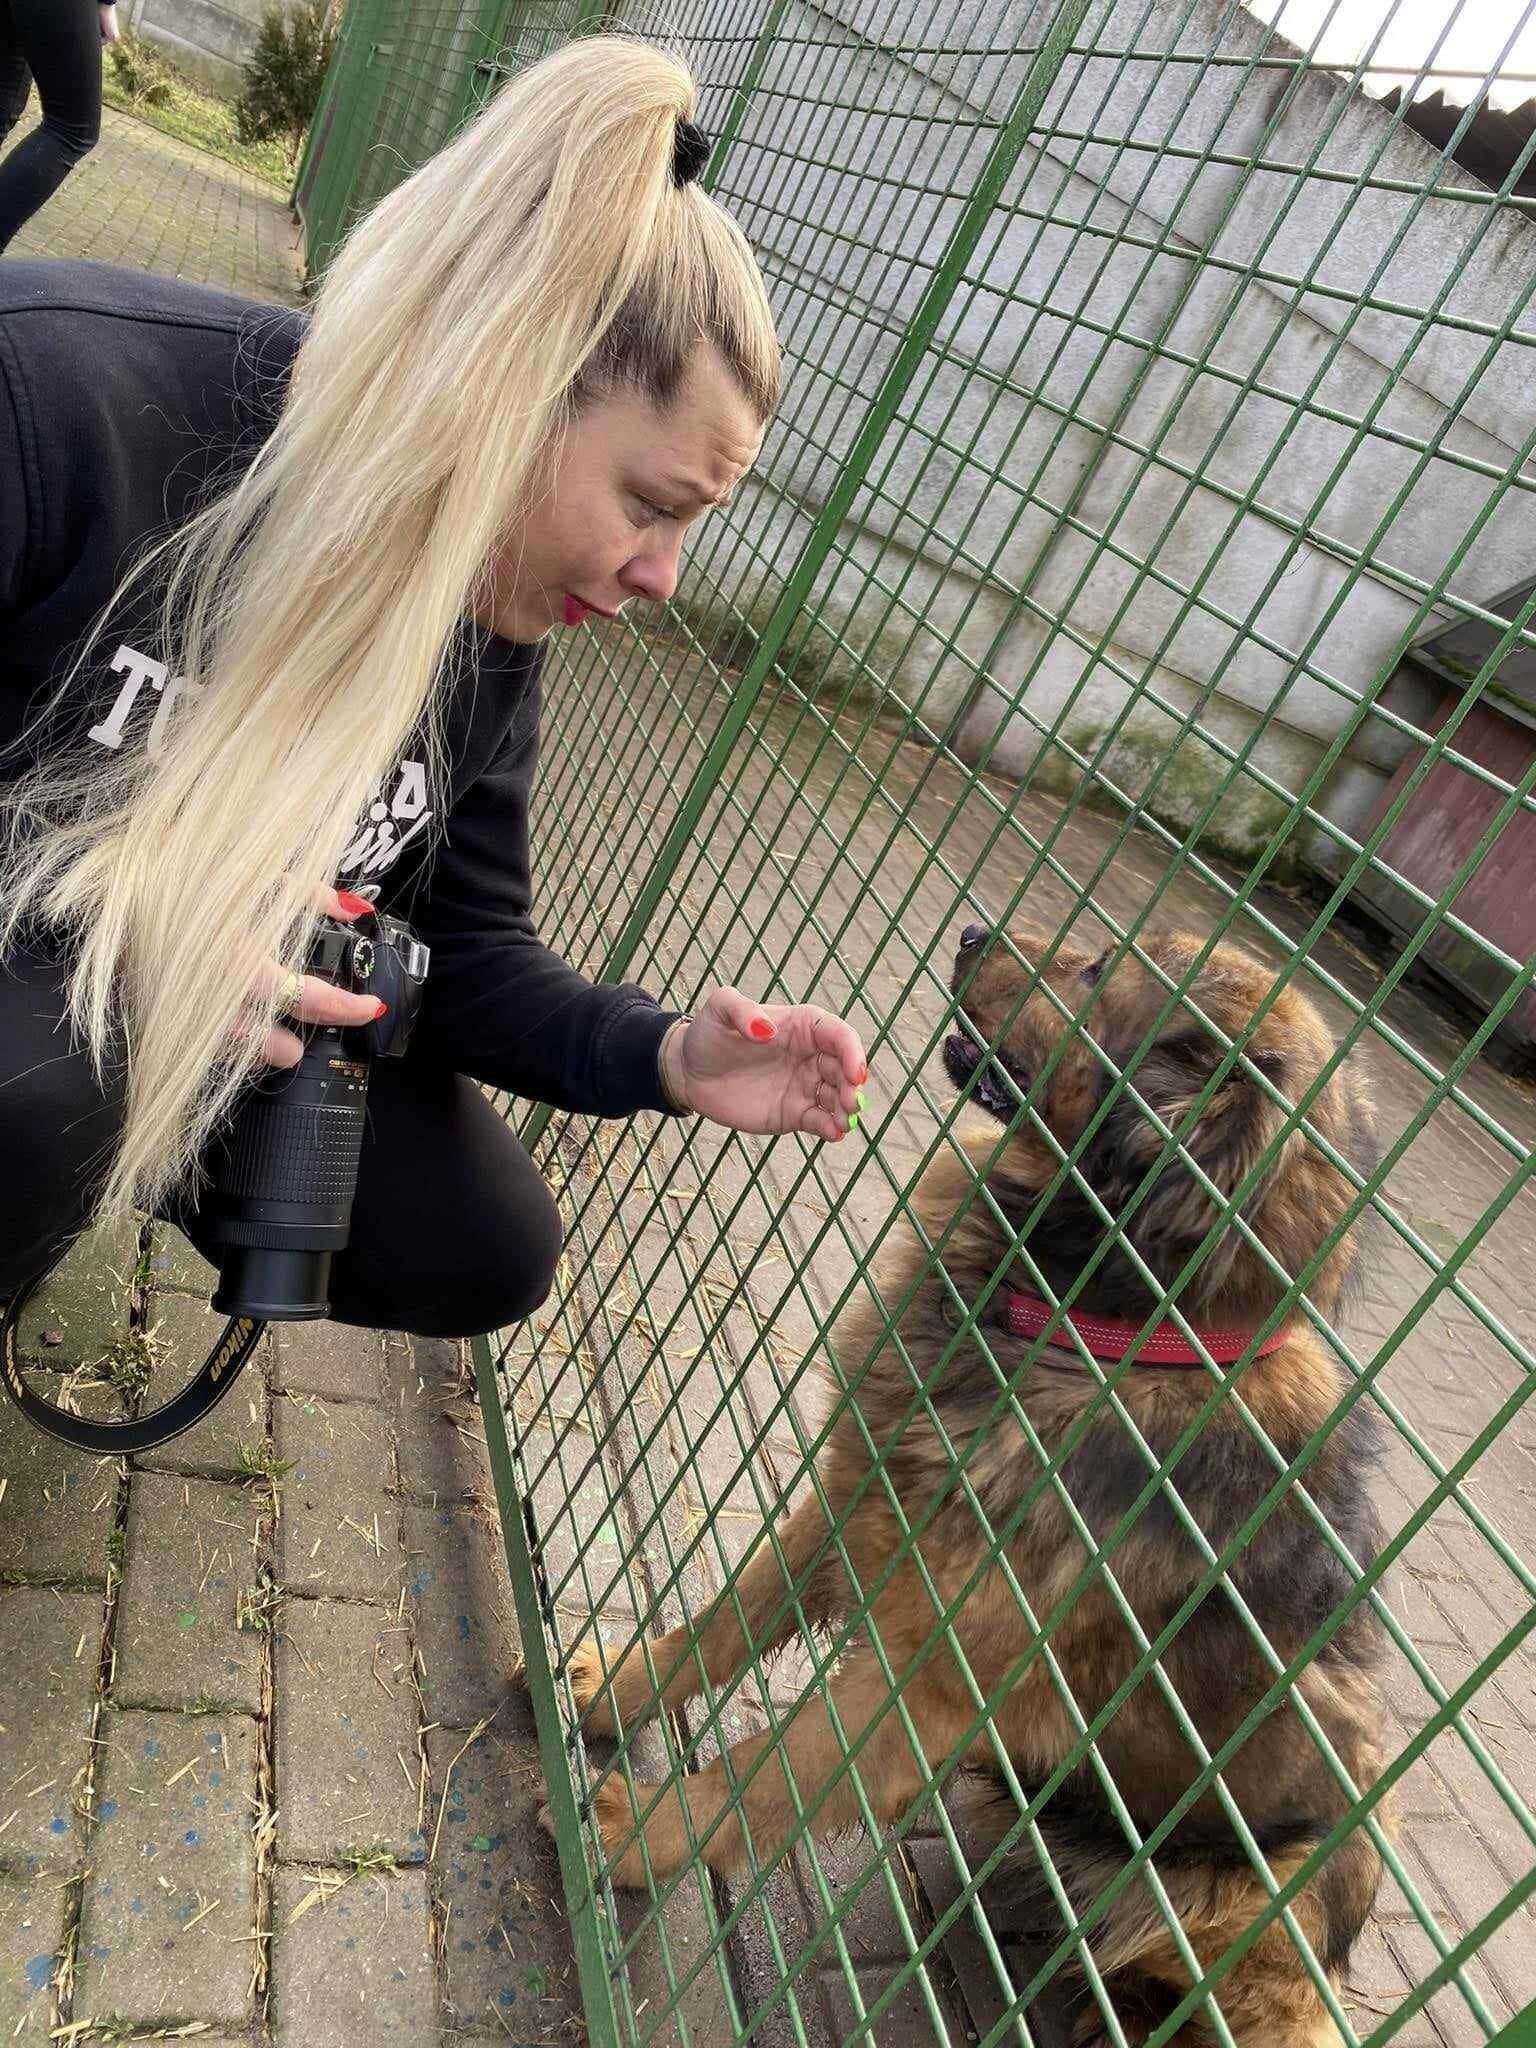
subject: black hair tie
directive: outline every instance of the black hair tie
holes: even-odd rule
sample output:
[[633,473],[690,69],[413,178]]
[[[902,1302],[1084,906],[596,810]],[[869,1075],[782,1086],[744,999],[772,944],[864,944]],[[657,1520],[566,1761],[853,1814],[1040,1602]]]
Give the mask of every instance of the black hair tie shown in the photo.
[[702,171],[712,148],[712,141],[695,123],[681,119],[677,124],[675,136],[672,169],[675,185],[682,187],[696,180]]

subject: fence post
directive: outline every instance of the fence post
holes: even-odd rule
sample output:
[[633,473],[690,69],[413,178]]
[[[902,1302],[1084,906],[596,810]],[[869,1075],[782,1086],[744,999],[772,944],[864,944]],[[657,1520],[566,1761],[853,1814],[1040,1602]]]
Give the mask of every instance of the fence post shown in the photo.
[[331,128],[339,116],[338,143],[350,124],[358,52],[372,31],[370,0],[352,0],[342,19],[341,28],[291,191],[291,204],[300,217],[305,230],[306,264],[314,238],[314,224],[323,212],[323,201],[317,199],[316,190],[325,187],[334,173],[334,161],[331,155]]
[[311,159],[319,148],[330,119],[338,84],[347,56],[349,22],[344,18],[337,34],[330,63],[327,68],[314,114],[306,131],[304,147],[291,185],[289,199],[290,207],[297,210],[301,191],[309,171]]
[[395,45],[379,39],[386,0],[351,0],[358,18],[355,41],[348,39],[353,69],[343,89],[339,109],[344,122],[335,148],[328,147],[319,167],[313,210],[318,233],[306,227],[306,267],[312,278],[324,269],[345,232],[350,205],[356,193],[361,162],[373,142]]
[[[681,803],[638,898],[603,967],[601,980],[620,981],[633,957],[817,573],[949,303],[1087,11],[1088,0],[1062,0],[1052,26],[1027,69],[1006,122],[998,130],[982,170],[898,350],[872,402],[846,464],[813,527],[700,766]],[[548,1105],[536,1105],[521,1135],[528,1148],[538,1143],[552,1113]]]

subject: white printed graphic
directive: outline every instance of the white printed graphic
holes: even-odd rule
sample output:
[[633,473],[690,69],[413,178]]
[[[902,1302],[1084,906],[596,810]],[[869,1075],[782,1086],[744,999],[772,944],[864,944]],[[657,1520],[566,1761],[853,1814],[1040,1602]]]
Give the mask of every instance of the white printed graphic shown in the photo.
[[[356,836],[341,858],[337,880],[367,881],[392,866],[412,839],[425,827],[431,817],[425,765],[409,758],[398,765],[390,795],[384,796],[384,777],[373,785],[365,817]],[[166,665],[124,644],[117,649],[108,666],[125,679],[106,718],[89,730],[89,738],[110,749],[120,749],[128,716],[147,683],[159,697],[145,745],[151,758],[159,758],[171,709],[183,691],[193,687],[180,675],[167,680]]]
[[[124,722],[145,684],[149,683],[160,696],[147,740],[147,751],[152,759],[159,757],[170,712],[182,692],[192,687],[183,676],[174,677],[166,689],[167,671],[164,664],[123,644],[108,663],[112,671],[124,675],[126,679],[106,719],[89,730],[89,738],[114,750],[121,747]],[[196,696],[201,694],[201,687],[193,689]]]
[[366,818],[357,836],[341,856],[339,876],[367,878],[394,864],[404,847],[423,829],[430,817],[424,765],[411,759],[400,764],[391,798],[384,800],[382,779],[373,786]]

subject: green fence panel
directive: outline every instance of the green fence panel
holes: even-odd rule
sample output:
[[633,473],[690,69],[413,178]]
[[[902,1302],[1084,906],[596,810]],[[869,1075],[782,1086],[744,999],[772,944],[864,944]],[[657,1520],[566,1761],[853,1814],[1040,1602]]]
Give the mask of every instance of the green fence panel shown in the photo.
[[[870,1050],[869,1110],[842,1144],[766,1143],[675,1120],[606,1124],[508,1103],[560,1201],[568,1238],[555,1294],[529,1323],[475,1347],[590,2034],[599,2042],[1265,2042],[1493,2040],[1536,1997],[1533,1489],[1536,802],[1535,201],[1519,195],[1536,139],[1490,181],[1460,164],[1486,77],[1443,151],[1378,96],[1398,4],[1373,11],[1348,61],[1289,43],[1235,0],[1032,0],[811,9],[799,0],[690,0],[623,20],[684,47],[700,78],[710,186],[758,249],[786,343],[786,395],[755,474],[699,534],[670,606],[557,639],[535,839],[544,935],[593,976],[640,980],[684,1009],[719,982],[848,1014]],[[601,17],[588,7],[355,0],[300,181],[316,271],[356,215],[441,145],[505,78]],[[1373,1911],[1341,1972],[1320,1901],[1380,1865]],[[1402,96],[1459,64],[1451,0]],[[1124,1358],[1091,1343],[1109,1302],[1133,1325]],[[1348,1666],[1368,1631],[1379,1644],[1379,1697]],[[1377,1143],[1359,1147],[1342,1103],[1369,1097]],[[1026,1337],[1006,1303],[1021,1288],[1046,1304]],[[1536,5],[1505,9],[1504,72]],[[1358,1248],[1354,1292],[1334,1290],[1345,1237]],[[1218,1342],[1209,1304],[1227,1299],[1239,1342]],[[1170,1323],[1192,1362],[1160,1368]],[[1246,1475],[1220,1514],[1212,1474]]]

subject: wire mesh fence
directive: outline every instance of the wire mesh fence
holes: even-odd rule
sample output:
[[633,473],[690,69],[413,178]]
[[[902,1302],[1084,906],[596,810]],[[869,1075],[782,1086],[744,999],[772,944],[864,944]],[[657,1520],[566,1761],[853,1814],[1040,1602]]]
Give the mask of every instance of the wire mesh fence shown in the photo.
[[[596,977],[639,979],[683,1008],[718,980],[850,1015],[872,1053],[866,1117],[835,1149],[644,1120],[623,1129],[509,1105],[560,1197],[569,1234],[556,1296],[478,1360],[592,2038],[665,2041],[1485,2041],[1536,1997],[1531,1683],[1533,1091],[1503,1054],[1533,1037],[1533,205],[1515,195],[1536,141],[1489,187],[1406,125],[1415,87],[1456,62],[1456,5],[1391,107],[1364,90],[1399,7],[1375,9],[1352,62],[1331,70],[1226,0],[1074,0],[864,9],[692,0],[666,18],[701,76],[711,185],[758,249],[787,346],[787,399],[732,513],[705,525],[666,615],[563,639],[551,673],[536,848],[545,935]],[[500,78],[591,23],[579,8],[355,0],[298,186],[317,268],[356,212],[437,147]],[[1505,79],[1532,8],[1507,8]]]

